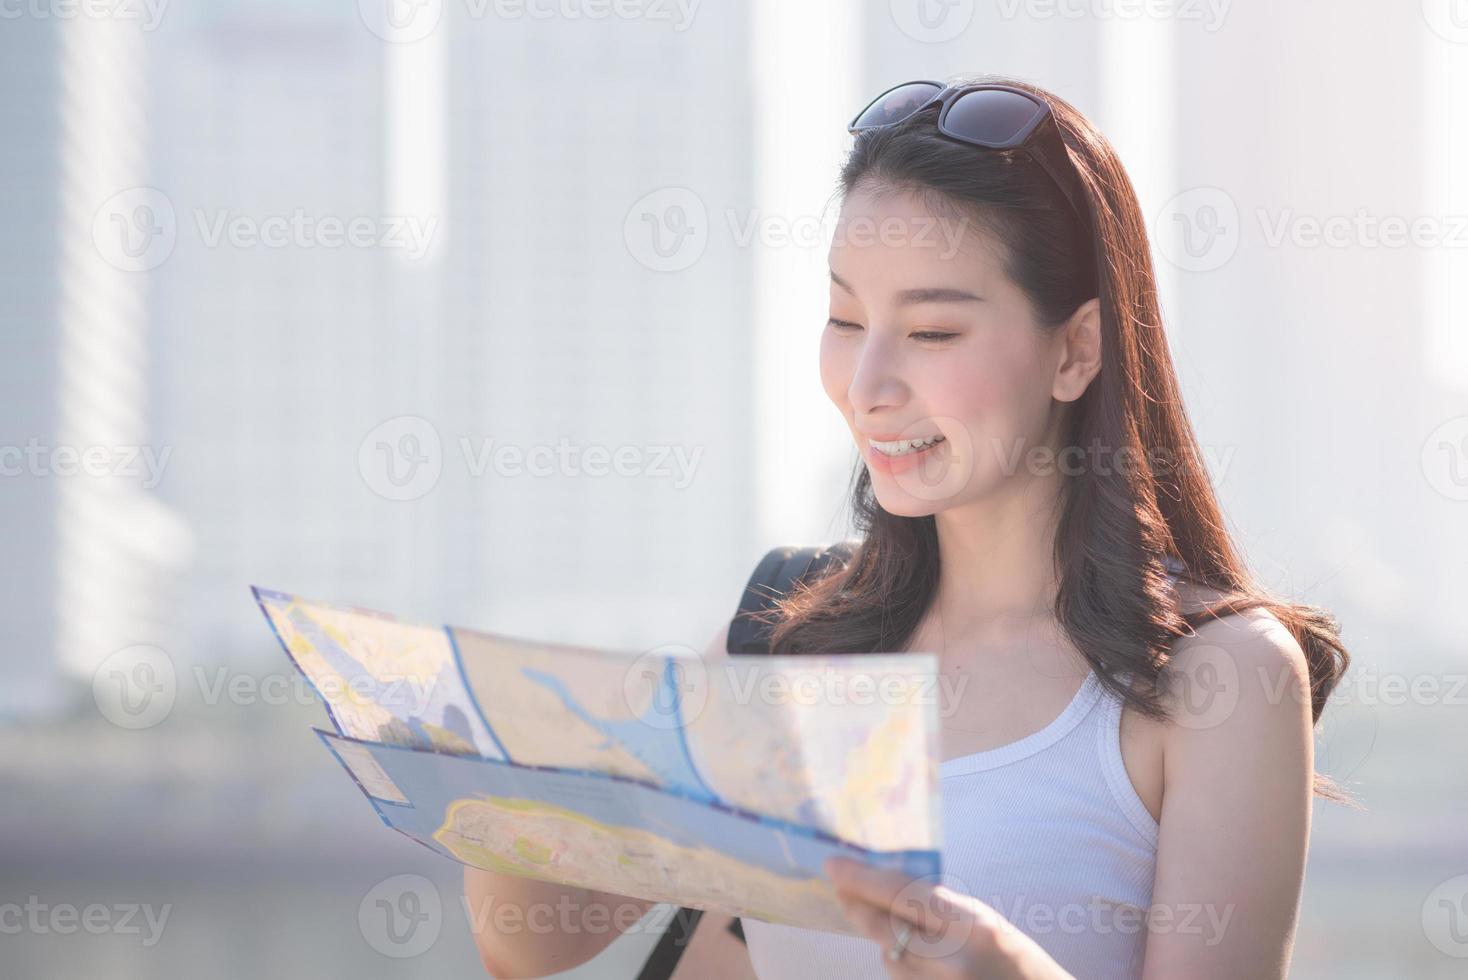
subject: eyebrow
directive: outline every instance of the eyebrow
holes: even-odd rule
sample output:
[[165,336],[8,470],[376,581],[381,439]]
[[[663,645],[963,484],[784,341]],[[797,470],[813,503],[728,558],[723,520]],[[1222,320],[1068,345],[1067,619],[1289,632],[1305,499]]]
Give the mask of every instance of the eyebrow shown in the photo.
[[[966,290],[944,287],[927,287],[902,290],[897,295],[897,302],[899,306],[927,303],[956,302],[984,302],[983,298]],[[832,270],[830,276],[832,282],[850,294],[855,295],[854,289]]]

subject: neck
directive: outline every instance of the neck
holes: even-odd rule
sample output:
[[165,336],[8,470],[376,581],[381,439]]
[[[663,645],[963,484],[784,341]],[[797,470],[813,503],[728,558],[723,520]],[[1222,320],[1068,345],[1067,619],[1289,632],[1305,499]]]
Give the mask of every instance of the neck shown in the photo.
[[1052,617],[1058,586],[1053,557],[1058,518],[1059,477],[1008,481],[997,493],[965,507],[941,512],[935,517],[941,566],[937,595],[944,629],[950,636],[964,636],[981,643],[989,639],[1002,639]]

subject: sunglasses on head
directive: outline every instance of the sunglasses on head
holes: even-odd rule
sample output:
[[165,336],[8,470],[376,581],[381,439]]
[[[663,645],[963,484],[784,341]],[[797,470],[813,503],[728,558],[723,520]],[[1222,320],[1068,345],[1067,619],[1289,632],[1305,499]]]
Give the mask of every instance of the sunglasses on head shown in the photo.
[[928,79],[899,84],[883,92],[855,117],[847,128],[852,134],[893,125],[936,103],[941,105],[937,121],[938,132],[951,139],[993,150],[1021,150],[1045,171],[1083,223],[1089,224],[1085,198],[1051,109],[1043,99],[1021,89],[1000,84],[974,83],[952,86]]

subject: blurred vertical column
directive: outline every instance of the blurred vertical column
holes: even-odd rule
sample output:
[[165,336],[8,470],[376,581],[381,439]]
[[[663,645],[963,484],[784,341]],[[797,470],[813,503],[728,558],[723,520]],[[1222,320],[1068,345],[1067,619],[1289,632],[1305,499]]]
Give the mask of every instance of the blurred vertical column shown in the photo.
[[147,421],[147,273],[174,233],[172,212],[146,185],[145,38],[139,22],[100,16],[48,17],[29,9],[6,23],[4,68],[19,99],[8,100],[7,144],[25,154],[4,169],[12,203],[27,219],[6,228],[7,272],[16,279],[7,290],[5,379],[4,520],[7,558],[0,614],[6,637],[0,648],[0,714],[43,714],[64,703],[66,674],[85,682],[111,653],[137,643],[166,644],[168,584],[190,551],[188,531],[152,493],[168,467],[169,448],[150,443]]
[[[1176,20],[1165,17],[1144,17],[1132,19],[1113,17],[1098,22],[1100,111],[1096,122],[1121,157],[1134,186],[1144,216],[1157,215],[1177,184],[1177,137]],[[1153,259],[1165,327],[1171,335],[1180,320],[1165,313],[1174,308],[1178,285],[1176,267],[1155,255]]]
[[1424,477],[1434,492],[1424,520],[1424,538],[1439,541],[1431,574],[1425,577],[1427,608],[1443,611],[1435,624],[1440,636],[1450,645],[1461,646],[1461,626],[1455,613],[1468,582],[1464,555],[1468,550],[1468,390],[1468,225],[1468,54],[1468,5],[1459,0],[1423,4],[1426,29],[1422,31],[1423,149],[1422,157],[1423,214],[1449,216],[1443,225],[1457,246],[1425,250],[1422,267],[1426,325],[1422,368],[1432,383],[1419,389],[1427,433],[1422,450]]
[[370,32],[379,40],[382,89],[382,213],[431,229],[421,255],[392,249],[392,266],[384,271],[385,331],[394,349],[413,353],[384,365],[397,391],[409,392],[414,409],[446,443],[441,445],[450,475],[432,496],[383,509],[395,519],[378,523],[378,533],[390,539],[392,553],[412,557],[411,600],[426,609],[454,608],[455,590],[474,592],[479,578],[468,573],[474,566],[473,536],[465,533],[468,503],[453,476],[452,455],[456,434],[443,409],[456,385],[473,383],[455,369],[453,325],[446,320],[443,305],[443,258],[451,233],[447,173],[450,132],[447,98],[450,16],[443,3],[414,4],[388,0],[360,3],[357,8]]
[[[750,5],[752,73],[755,173],[754,202],[771,221],[790,228],[791,247],[758,247],[754,255],[754,399],[758,540],[771,544],[824,541],[846,533],[834,520],[844,511],[844,493],[857,457],[847,428],[823,391],[819,376],[819,341],[828,312],[829,293],[828,254],[839,201],[826,208],[851,141],[845,125],[859,106],[862,73],[861,22],[848,5],[831,0],[756,0]],[[804,230],[818,225],[824,233],[816,241]]]
[[55,24],[17,19],[0,32],[0,78],[9,97],[0,100],[0,201],[7,219],[0,233],[0,461],[0,549],[0,669],[7,681],[0,685],[0,718],[56,709],[61,698],[55,648],[57,499],[47,482],[26,476],[21,455],[28,440],[55,432],[59,412],[54,395],[59,356],[55,339],[60,207],[54,179],[61,166],[60,123],[56,110],[61,98],[58,31]]

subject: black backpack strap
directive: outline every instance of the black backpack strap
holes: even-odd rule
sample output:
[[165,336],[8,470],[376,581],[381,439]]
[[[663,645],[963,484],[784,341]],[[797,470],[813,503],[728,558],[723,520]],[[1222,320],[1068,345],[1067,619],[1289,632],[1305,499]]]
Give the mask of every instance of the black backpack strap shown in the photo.
[[666,930],[659,939],[638,976],[636,980],[668,980],[672,975],[678,962],[691,939],[694,930],[703,913],[700,909],[679,907],[675,912]]
[[[768,610],[798,582],[818,574],[834,561],[848,561],[855,553],[857,543],[848,541],[825,547],[782,546],[771,550],[759,562],[746,585],[738,610],[730,625],[728,653],[768,654],[768,625],[752,622],[747,618],[751,612]],[[702,910],[679,907],[668,929],[660,938],[637,980],[669,980],[702,914]],[[727,930],[742,942],[745,938],[740,918],[734,917]]]
[[800,582],[817,576],[835,561],[849,561],[856,551],[856,542],[845,541],[829,546],[784,546],[771,549],[759,562],[746,585],[737,611],[730,625],[727,649],[730,654],[768,654],[771,626],[753,619],[753,614],[768,612]]

